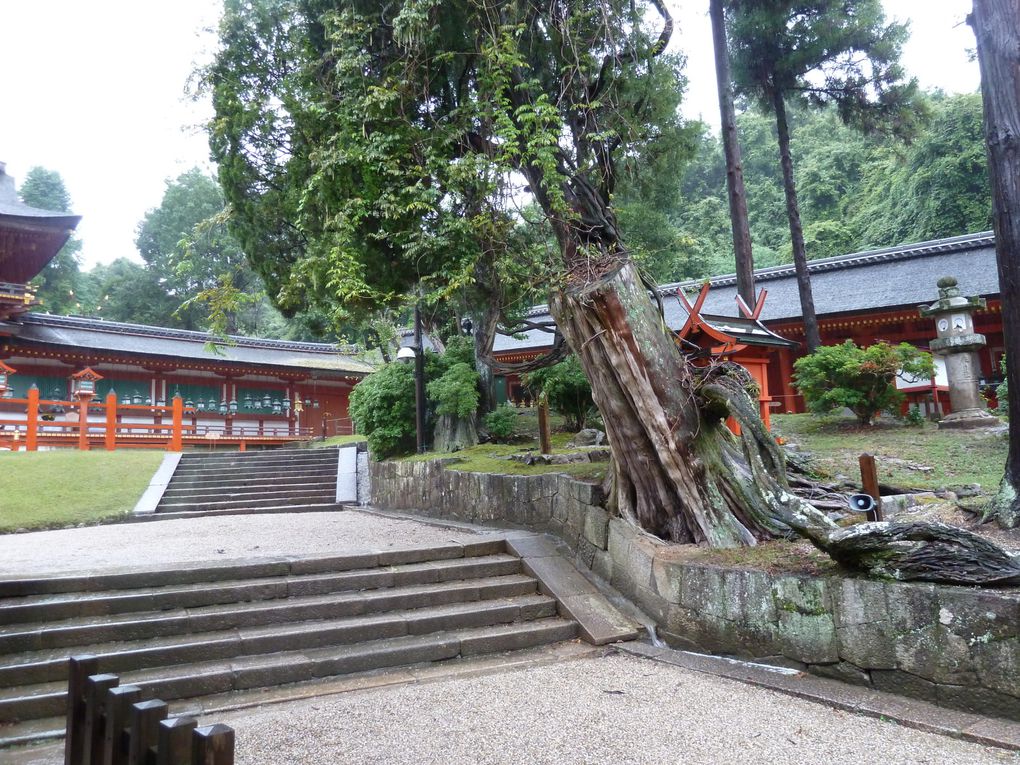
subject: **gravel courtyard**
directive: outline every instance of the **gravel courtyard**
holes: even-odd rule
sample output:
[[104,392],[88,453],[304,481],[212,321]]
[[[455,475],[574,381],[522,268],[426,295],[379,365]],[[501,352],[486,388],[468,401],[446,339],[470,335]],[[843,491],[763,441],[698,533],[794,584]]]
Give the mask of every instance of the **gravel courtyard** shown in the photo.
[[[236,765],[335,765],[435,763],[445,765],[630,765],[819,765],[985,765],[1020,762],[1018,754],[919,731],[709,675],[635,657],[616,654],[470,677],[356,691],[205,717],[234,726],[237,736]],[[51,746],[13,754],[12,765],[60,765],[63,749]]]
[[16,534],[0,535],[0,579],[126,567],[155,567],[187,562],[212,561],[293,555],[326,555],[350,553],[361,550],[398,548],[480,538],[476,534],[405,520],[387,518],[358,511],[340,512],[238,515],[116,524]]

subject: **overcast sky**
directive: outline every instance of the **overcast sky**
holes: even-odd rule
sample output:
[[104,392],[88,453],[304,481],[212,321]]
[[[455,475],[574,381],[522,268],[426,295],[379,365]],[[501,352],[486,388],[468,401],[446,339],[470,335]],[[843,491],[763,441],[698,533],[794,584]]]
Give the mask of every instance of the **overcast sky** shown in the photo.
[[[147,210],[159,205],[167,181],[197,165],[210,169],[207,143],[196,127],[208,113],[208,105],[191,101],[186,95],[187,80],[197,64],[209,61],[216,38],[206,31],[216,25],[220,4],[213,0],[0,0],[0,158],[19,184],[30,167],[38,165],[60,172],[72,197],[74,211],[84,216],[79,229],[84,267],[126,256],[136,258],[135,229]],[[978,87],[977,66],[967,57],[975,42],[964,22],[971,0],[883,0],[889,17],[910,21],[913,34],[905,52],[905,67],[927,88],[939,87],[948,92],[974,92]],[[677,45],[687,53],[690,85],[684,114],[718,123],[711,39],[706,0],[670,0],[678,25]]]

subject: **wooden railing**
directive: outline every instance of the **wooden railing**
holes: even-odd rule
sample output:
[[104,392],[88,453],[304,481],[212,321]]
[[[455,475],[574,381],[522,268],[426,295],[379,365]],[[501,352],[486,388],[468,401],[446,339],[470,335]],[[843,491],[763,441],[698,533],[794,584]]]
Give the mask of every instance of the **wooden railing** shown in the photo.
[[[303,428],[285,420],[280,427],[266,428],[262,422],[257,426],[236,425],[232,415],[223,416],[223,425],[198,424],[199,412],[193,407],[185,407],[180,397],[175,397],[169,406],[120,403],[112,390],[103,402],[41,399],[37,388],[31,388],[26,398],[0,398],[0,446],[15,450],[35,451],[42,445],[76,446],[84,451],[96,446],[110,451],[120,448],[164,448],[169,451],[182,451],[184,445],[236,445],[243,449],[250,443],[279,443],[297,440],[309,440],[315,435],[310,428]],[[151,418],[152,422],[126,422],[125,418]],[[89,413],[103,415],[101,420],[89,419]]]
[[143,700],[143,688],[131,685],[120,686],[117,674],[99,674],[99,662],[95,656],[76,656],[69,659],[68,689],[64,765],[148,765],[155,762],[164,765],[234,765],[234,730],[223,724],[201,727],[193,717],[168,718],[168,705],[160,700]]

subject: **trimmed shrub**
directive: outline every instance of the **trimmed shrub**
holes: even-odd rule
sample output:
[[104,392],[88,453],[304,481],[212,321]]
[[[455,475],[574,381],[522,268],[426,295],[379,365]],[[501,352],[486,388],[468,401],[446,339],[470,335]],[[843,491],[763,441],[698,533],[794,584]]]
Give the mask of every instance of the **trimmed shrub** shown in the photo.
[[506,402],[485,416],[484,421],[485,426],[493,440],[500,442],[507,442],[515,438],[518,421],[518,414],[514,407]]
[[471,365],[459,361],[450,366],[439,378],[427,383],[428,397],[436,403],[436,413],[440,415],[451,415],[461,418],[473,417],[478,407],[480,398],[479,387],[479,375]]
[[376,459],[413,452],[415,448],[415,402],[413,365],[390,363],[364,378],[353,390],[350,397],[350,414],[358,432],[366,435],[370,451]]
[[895,378],[900,373],[913,377],[930,377],[934,373],[932,356],[907,343],[892,346],[886,343],[878,343],[862,349],[848,339],[843,344],[818,348],[812,355],[796,360],[794,383],[803,395],[808,408],[814,413],[826,413],[845,406],[855,414],[862,425],[868,425],[880,411],[897,411],[905,396],[895,388]]

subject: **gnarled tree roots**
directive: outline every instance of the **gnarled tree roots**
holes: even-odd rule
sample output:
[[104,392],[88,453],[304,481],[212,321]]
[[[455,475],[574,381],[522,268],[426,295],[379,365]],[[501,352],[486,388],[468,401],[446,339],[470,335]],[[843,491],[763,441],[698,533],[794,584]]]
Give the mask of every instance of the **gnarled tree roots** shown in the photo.
[[[939,524],[867,523],[843,529],[789,488],[784,455],[761,421],[756,404],[748,393],[748,378],[738,366],[721,363],[699,371],[680,354],[633,265],[625,263],[596,282],[552,293],[549,308],[566,340],[577,355],[592,384],[595,401],[604,418],[614,458],[610,502],[613,509],[655,535],[671,541],[726,547],[755,544],[761,540],[795,534],[805,537],[844,566],[894,578],[973,584],[1020,583],[1020,564],[1012,555],[973,533]],[[739,438],[725,428],[724,417],[731,416],[741,425]]]

